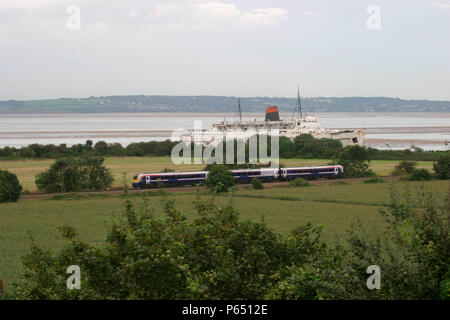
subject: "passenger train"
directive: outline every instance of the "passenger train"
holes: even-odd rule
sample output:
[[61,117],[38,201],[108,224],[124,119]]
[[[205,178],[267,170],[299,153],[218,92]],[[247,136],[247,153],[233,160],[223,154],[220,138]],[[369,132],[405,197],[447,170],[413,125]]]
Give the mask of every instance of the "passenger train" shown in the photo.
[[[288,181],[299,177],[307,179],[332,178],[341,178],[344,174],[342,165],[329,165],[327,166],[301,167],[279,168],[242,169],[230,170],[236,182],[250,182],[251,179],[256,178],[264,182],[279,181]],[[141,189],[161,186],[176,186],[195,185],[204,181],[208,176],[208,171],[199,171],[195,172],[179,172],[157,173],[141,173],[134,175],[132,183],[132,187]]]

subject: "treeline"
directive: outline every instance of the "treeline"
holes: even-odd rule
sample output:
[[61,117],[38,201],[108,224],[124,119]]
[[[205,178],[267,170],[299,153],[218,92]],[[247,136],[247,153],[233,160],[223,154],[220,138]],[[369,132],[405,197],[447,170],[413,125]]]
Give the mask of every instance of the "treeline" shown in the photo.
[[118,143],[107,143],[101,140],[94,145],[92,140],[87,140],[85,144],[76,144],[69,147],[65,144],[55,145],[51,144],[47,145],[33,144],[19,148],[11,147],[0,148],[0,158],[13,160],[20,159],[53,159],[76,156],[75,157],[92,155],[107,156],[170,156],[172,148],[179,142],[173,142],[169,140],[132,143],[125,147]]
[[[420,189],[417,193],[400,196],[394,191],[388,204],[381,212],[384,223],[380,230],[372,226],[353,225],[340,244],[327,244],[322,238],[322,226],[309,223],[295,227],[286,235],[278,234],[265,223],[241,219],[232,198],[228,205],[217,205],[212,201],[195,201],[197,217],[189,220],[187,215],[177,210],[173,200],[162,199],[163,217],[157,215],[148,204],[150,199],[144,198],[144,204],[136,207],[127,199],[121,219],[111,219],[104,242],[94,246],[81,241],[72,227],[62,226],[59,231],[67,240],[67,244],[55,254],[33,242],[30,252],[23,258],[24,270],[20,281],[16,284],[13,299],[123,299],[233,299],[318,300],[355,299],[450,299],[450,238],[446,199],[435,193]],[[67,286],[67,268],[74,265],[81,269],[81,284],[79,289],[69,290]],[[373,275],[374,270],[381,276],[377,279]]]
[[[25,159],[53,159],[76,156],[74,157],[95,155],[104,157],[109,156],[119,157],[126,156],[135,156],[139,157],[148,156],[170,156],[173,149],[179,142],[169,140],[132,143],[125,147],[118,143],[108,143],[104,141],[100,141],[94,144],[92,140],[87,140],[85,144],[77,144],[69,147],[65,144],[58,145],[48,144],[50,145],[33,144],[19,148],[11,147],[0,148],[0,159],[8,160]],[[303,134],[298,136],[292,141],[285,137],[279,137],[279,158],[329,159],[333,159],[344,149],[340,141],[325,138],[317,139],[308,134]],[[420,148],[416,148],[412,151],[408,149],[402,150],[382,150],[366,147],[370,160],[396,160],[419,161],[436,161],[443,155],[448,154],[448,152],[442,151],[424,151]],[[248,151],[249,145],[247,141],[245,146],[246,150],[246,159],[248,159]],[[268,149],[270,155],[270,137],[268,140]],[[192,155],[194,153],[192,144]],[[226,150],[224,145],[224,155]]]

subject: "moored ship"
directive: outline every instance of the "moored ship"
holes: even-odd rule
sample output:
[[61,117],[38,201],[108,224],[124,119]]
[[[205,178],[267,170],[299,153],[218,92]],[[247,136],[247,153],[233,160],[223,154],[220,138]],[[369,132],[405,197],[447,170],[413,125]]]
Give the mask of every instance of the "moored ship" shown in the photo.
[[292,140],[296,137],[302,134],[309,134],[316,138],[325,138],[342,141],[343,146],[352,145],[364,145],[364,130],[332,130],[324,127],[319,124],[317,117],[309,115],[302,114],[300,96],[298,93],[298,104],[291,119],[280,119],[277,106],[269,106],[266,111],[264,120],[243,121],[241,113],[239,100],[238,99],[239,113],[239,120],[232,122],[223,121],[219,123],[213,124],[213,128],[201,132],[189,131],[182,137],[182,141],[198,143],[205,145],[215,145],[224,140],[233,139],[247,141],[251,136],[261,134],[272,134],[275,132],[281,136],[287,137]]

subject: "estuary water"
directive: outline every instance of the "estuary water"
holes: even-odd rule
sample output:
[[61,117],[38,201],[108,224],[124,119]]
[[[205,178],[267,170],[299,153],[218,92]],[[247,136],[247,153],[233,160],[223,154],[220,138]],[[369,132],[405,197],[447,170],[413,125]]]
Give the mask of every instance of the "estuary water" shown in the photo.
[[[19,147],[35,143],[58,145],[64,143],[68,145],[83,143],[90,138],[95,143],[102,140],[111,143],[118,142],[125,146],[133,142],[164,140],[172,137],[176,140],[182,129],[193,129],[195,121],[200,121],[203,129],[209,129],[213,124],[224,120],[233,121],[237,118],[234,113],[209,113],[205,114],[193,113],[101,113],[97,114],[0,114],[0,147],[10,146]],[[450,141],[450,113],[315,113],[321,125],[329,128],[350,129],[365,129],[365,145],[382,149],[403,149],[408,148],[412,145],[428,150],[446,150]],[[243,113],[243,120],[262,119],[265,114]],[[280,114],[281,118],[290,118],[291,114]]]

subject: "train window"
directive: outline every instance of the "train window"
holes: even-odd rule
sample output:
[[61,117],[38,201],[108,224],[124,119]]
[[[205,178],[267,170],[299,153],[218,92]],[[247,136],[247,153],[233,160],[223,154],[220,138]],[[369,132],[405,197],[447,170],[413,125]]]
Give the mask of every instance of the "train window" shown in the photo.
[[133,175],[133,180],[136,180],[138,176],[136,174],[134,177]]

